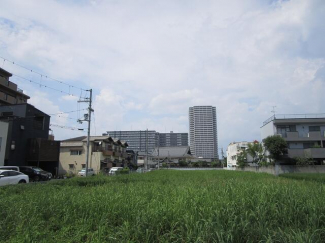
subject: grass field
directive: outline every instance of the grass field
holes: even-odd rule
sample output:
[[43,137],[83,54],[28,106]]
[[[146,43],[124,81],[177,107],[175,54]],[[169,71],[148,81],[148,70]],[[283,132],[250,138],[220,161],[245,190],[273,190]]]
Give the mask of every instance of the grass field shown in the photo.
[[300,180],[313,181],[318,182],[325,183],[325,174],[321,173],[315,174],[317,173],[285,173],[287,174],[282,174],[279,176],[286,178]]
[[0,242],[325,242],[325,184],[311,181],[294,180],[265,174],[229,171],[170,171],[164,170],[141,174],[124,175],[113,177],[77,178],[41,184],[10,186],[0,188]]

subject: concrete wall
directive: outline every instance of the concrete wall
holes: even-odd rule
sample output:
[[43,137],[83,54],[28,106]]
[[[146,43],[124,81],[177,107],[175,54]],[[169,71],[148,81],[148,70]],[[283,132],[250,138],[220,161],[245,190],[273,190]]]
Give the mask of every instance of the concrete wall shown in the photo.
[[274,175],[277,175],[287,173],[325,173],[325,167],[324,165],[304,166],[284,165],[276,165],[278,166],[258,167],[246,167],[242,169],[240,168],[236,168],[236,171],[246,171],[257,172],[266,173]]
[[7,140],[8,128],[9,124],[6,122],[4,122],[0,121],[0,166],[2,166],[4,165],[4,161],[6,149]]
[[273,121],[270,122],[262,127],[261,128],[261,141],[267,137],[276,134],[276,131]]

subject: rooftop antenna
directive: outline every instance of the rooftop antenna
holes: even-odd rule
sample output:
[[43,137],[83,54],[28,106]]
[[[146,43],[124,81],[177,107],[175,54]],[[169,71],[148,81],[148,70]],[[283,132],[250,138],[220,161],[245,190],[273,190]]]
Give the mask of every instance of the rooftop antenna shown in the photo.
[[275,117],[276,109],[275,111],[276,106],[272,106],[273,108],[271,112],[274,114]]

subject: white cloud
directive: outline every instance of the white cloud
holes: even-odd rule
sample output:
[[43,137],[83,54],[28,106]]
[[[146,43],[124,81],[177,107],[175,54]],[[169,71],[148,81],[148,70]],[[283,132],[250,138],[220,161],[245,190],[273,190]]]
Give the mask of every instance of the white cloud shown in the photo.
[[[259,128],[264,120],[271,116],[271,106],[276,105],[279,113],[323,113],[325,72],[325,29],[324,2],[320,0],[268,1],[251,0],[211,1],[122,1],[118,2],[96,1],[76,1],[32,0],[28,1],[8,0],[1,3],[0,16],[0,54],[54,77],[85,88],[93,87],[96,124],[98,133],[117,129],[154,129],[159,131],[172,130],[185,132],[188,127],[187,114],[189,105],[213,105],[217,107],[220,145],[224,147],[231,141],[259,139]],[[47,110],[75,110],[75,99],[52,91],[43,96],[30,94],[35,105]],[[67,87],[50,82],[49,86],[67,91]],[[31,84],[21,82],[19,87],[30,90]],[[74,95],[81,96],[86,95],[75,88]],[[20,70],[5,63],[12,72]],[[69,119],[60,122],[70,123]]]

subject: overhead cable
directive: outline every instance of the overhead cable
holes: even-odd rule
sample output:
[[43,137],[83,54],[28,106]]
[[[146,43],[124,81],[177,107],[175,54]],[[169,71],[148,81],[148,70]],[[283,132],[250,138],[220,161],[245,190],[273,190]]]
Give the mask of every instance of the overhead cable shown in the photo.
[[17,63],[6,58],[0,56],[0,58],[4,60],[4,62],[7,61],[22,68],[38,75],[42,77],[40,78],[44,77],[48,79],[50,79],[61,84],[63,84],[67,86],[69,86],[69,90],[71,86],[73,88],[78,89],[85,91],[89,91],[88,90],[81,88],[77,86],[73,85],[70,84],[53,78],[49,76],[38,72],[34,70],[28,68]]

